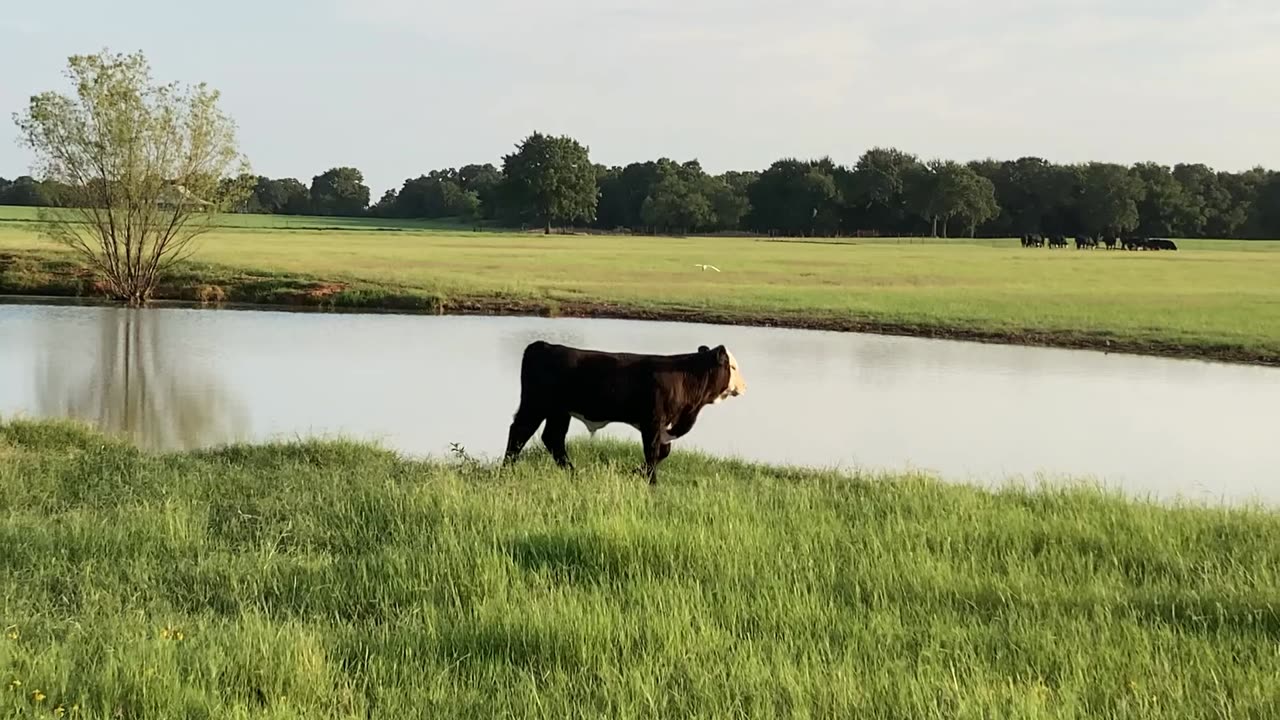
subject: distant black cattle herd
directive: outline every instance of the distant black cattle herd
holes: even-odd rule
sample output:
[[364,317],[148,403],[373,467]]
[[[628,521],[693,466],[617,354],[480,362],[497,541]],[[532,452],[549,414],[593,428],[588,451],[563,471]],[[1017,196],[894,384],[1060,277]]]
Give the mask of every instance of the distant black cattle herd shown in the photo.
[[[1074,241],[1077,249],[1095,249],[1101,244],[1109,250],[1120,249],[1133,251],[1144,250],[1178,250],[1177,246],[1172,240],[1155,238],[1104,236],[1097,237],[1085,236],[1075,236]],[[1024,234],[1021,239],[1022,247],[1066,248],[1068,244],[1067,237],[1060,235]]]

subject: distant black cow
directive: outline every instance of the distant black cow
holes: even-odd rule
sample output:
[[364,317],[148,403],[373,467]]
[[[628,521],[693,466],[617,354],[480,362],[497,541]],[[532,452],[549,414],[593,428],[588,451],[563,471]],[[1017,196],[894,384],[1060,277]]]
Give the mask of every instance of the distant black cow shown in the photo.
[[1135,237],[1127,237],[1121,241],[1124,249],[1132,251],[1145,249],[1146,245],[1146,241],[1144,239]]
[[1153,250],[1177,250],[1177,246],[1172,240],[1164,239],[1152,239],[1148,241],[1148,246]]
[[1092,249],[1096,248],[1097,242],[1093,237],[1080,235],[1082,236],[1076,236],[1075,241],[1077,249],[1081,249],[1085,248]]
[[1067,242],[1065,236],[1058,234],[1050,237],[1048,243],[1048,248],[1067,248]]
[[627,423],[641,432],[648,481],[657,484],[657,465],[669,455],[671,442],[690,432],[702,408],[745,392],[745,386],[735,358],[724,346],[700,347],[697,353],[662,355],[594,351],[537,341],[526,346],[521,363],[521,397],[510,430],[504,462],[513,461],[543,421],[542,441],[560,466],[571,468],[565,444],[571,418],[578,418],[593,432],[612,422]]
[[1113,236],[1104,236],[1103,241],[1107,250],[1112,250],[1116,249],[1117,242],[1117,238]]

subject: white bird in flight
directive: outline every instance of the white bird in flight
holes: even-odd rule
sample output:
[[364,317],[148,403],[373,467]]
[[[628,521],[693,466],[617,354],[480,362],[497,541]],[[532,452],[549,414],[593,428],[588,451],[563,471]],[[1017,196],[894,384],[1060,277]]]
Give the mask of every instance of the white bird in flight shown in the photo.
[[720,269],[712,265],[706,264],[695,264],[695,266],[699,267],[704,270],[710,269],[720,273]]

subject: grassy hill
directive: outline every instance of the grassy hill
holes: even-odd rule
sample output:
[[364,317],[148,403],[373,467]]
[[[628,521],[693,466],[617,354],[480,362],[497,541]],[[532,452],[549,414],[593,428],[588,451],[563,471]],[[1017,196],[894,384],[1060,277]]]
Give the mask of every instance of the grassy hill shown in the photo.
[[233,447],[187,454],[149,455],[68,424],[9,422],[0,433],[0,715],[47,717],[58,707],[92,717],[782,717],[1115,718],[1274,717],[1280,709],[1280,516],[1264,510],[1175,507],[1129,501],[1085,487],[990,492],[913,477],[858,477],[747,464],[676,451],[656,489],[634,474],[637,447],[589,440],[572,446],[579,473],[569,478],[538,451],[508,471],[473,461],[415,463],[366,445],[335,442]]

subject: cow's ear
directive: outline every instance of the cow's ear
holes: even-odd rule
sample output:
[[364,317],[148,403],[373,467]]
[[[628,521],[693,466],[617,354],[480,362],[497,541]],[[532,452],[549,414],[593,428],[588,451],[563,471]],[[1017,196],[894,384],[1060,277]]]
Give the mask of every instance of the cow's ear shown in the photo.
[[720,345],[715,348],[715,353],[718,359],[726,363],[728,362],[728,351],[724,345]]
[[700,353],[704,353],[709,351],[710,349],[708,346],[704,345],[700,345],[698,349],[699,354]]

